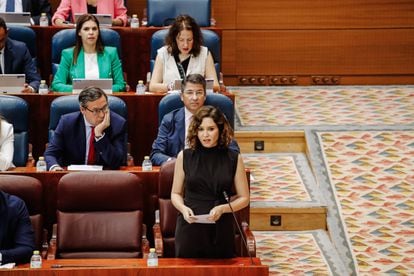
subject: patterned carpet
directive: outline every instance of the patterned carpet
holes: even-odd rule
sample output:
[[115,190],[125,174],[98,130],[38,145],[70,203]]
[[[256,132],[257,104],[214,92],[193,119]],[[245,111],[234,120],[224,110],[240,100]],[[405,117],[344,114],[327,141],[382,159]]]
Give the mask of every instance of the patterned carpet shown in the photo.
[[288,154],[243,154],[243,159],[246,167],[250,169],[251,175],[251,184],[250,188],[251,196],[251,207],[293,207],[291,208],[318,206],[323,206],[321,196],[311,171],[305,154],[294,153]]
[[283,231],[254,231],[253,233],[256,239],[257,251],[262,263],[269,266],[269,275],[346,275],[346,270],[344,265],[332,245],[325,231],[318,230],[316,231],[291,231],[287,232]]
[[414,116],[414,86],[346,86],[324,87],[311,86],[311,87],[229,87],[230,91],[236,95],[236,112],[237,118],[235,130],[266,130],[303,129],[310,126],[333,125],[381,125],[412,124]]
[[312,130],[307,133],[307,138],[313,166],[322,191],[330,191],[325,193],[328,206],[328,224],[333,241],[346,264],[353,274],[371,275],[376,274],[409,275],[414,273],[414,128],[406,129],[399,127],[389,127],[383,130],[338,130],[334,131],[322,129]]
[[[294,253],[282,254],[278,246],[281,242],[288,245],[307,239],[302,236],[273,236],[280,232],[258,233],[258,253],[276,274],[325,275],[414,275],[414,86],[336,86],[332,87],[236,87],[229,88],[236,96],[236,131],[264,131],[305,130],[311,164],[316,179],[309,182],[316,182],[324,197],[321,201],[328,206],[328,218],[329,235],[336,248],[330,254],[338,253],[346,268],[346,273],[336,273],[325,266],[311,266],[323,262],[324,248],[315,249],[321,244],[309,240],[305,243],[315,250],[316,258],[307,258],[309,266],[301,266],[301,260],[288,258]],[[252,199],[258,202],[293,202],[297,199],[301,202],[307,202],[312,195],[306,183],[307,179],[301,171],[294,157],[244,156],[248,168],[253,166]],[[296,247],[301,252],[307,250],[303,247]],[[276,250],[274,254],[269,252],[272,248]]]

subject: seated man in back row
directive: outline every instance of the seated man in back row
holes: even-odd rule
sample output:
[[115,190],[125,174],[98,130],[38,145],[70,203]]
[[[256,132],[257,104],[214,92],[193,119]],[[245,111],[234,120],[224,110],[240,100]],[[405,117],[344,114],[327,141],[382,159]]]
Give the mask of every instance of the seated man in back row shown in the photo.
[[111,169],[117,169],[121,166],[126,164],[127,148],[127,127],[126,120],[121,116],[109,110],[107,95],[100,88],[94,87],[90,87],[83,90],[79,95],[79,99],[80,111],[62,115],[57,126],[54,134],[44,154],[48,170],[63,170],[63,167],[74,164],[102,165]]
[[36,92],[38,90],[40,82],[40,76],[37,72],[37,70],[29,51],[25,43],[8,38],[8,31],[6,23],[3,18],[0,17],[0,74],[25,74],[26,82],[21,92],[24,93]]
[[[157,137],[152,145],[151,158],[153,165],[160,166],[165,162],[175,158],[181,150],[188,147],[187,138],[187,130],[193,115],[201,106],[203,106],[206,99],[206,82],[203,76],[199,74],[191,74],[186,77],[186,81],[183,83],[180,95],[185,107],[183,107],[172,111],[164,116],[160,125]],[[240,152],[238,144],[233,139],[228,147],[235,151]]]

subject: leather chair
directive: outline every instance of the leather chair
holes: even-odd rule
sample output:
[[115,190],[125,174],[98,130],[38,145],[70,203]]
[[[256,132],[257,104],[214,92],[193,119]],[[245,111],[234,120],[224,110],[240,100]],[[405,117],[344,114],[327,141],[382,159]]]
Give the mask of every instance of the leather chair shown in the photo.
[[187,14],[191,16],[195,19],[199,26],[206,27],[210,26],[211,2],[210,0],[147,0],[147,4],[148,26],[155,26],[157,27],[170,25],[178,15],[183,14]]
[[[143,189],[141,180],[135,175],[127,172],[115,171],[103,171],[99,172],[78,172],[67,174],[61,178],[57,186],[57,226],[56,247],[49,252],[56,252],[55,257],[60,258],[134,258],[141,257],[141,244],[143,217]],[[47,259],[53,259],[49,254]],[[56,244],[53,240],[50,244]]]
[[28,122],[29,107],[27,102],[23,99],[19,97],[10,95],[0,95],[0,113],[9,123],[13,125],[14,129],[14,149],[13,164],[18,167],[32,166],[34,162],[32,159],[31,154],[29,150],[29,135],[28,131],[29,127]]
[[45,256],[48,247],[42,249],[42,240],[46,241],[47,232],[43,228],[43,195],[42,186],[41,182],[37,179],[33,177],[28,176],[10,175],[0,175],[0,190],[1,190],[9,194],[14,195],[22,199],[25,203],[29,213],[31,222],[34,230],[35,236],[35,244],[37,249],[44,251],[42,255]]
[[[234,129],[234,105],[232,100],[226,96],[222,94],[214,93],[209,93],[206,98],[205,105],[211,105],[216,107],[220,109],[224,113],[226,117],[233,129]],[[158,113],[159,123],[160,124],[164,116],[168,113],[176,109],[183,107],[183,103],[181,99],[179,94],[169,94],[164,96],[159,103],[158,109]]]
[[[159,256],[166,257],[175,257],[175,231],[178,212],[171,202],[171,192],[174,174],[175,160],[170,161],[165,163],[160,168],[158,185],[159,215],[159,223],[156,219],[156,223],[153,228],[154,241],[156,250]],[[241,227],[251,255],[253,258],[256,253],[256,245],[254,237],[248,226],[249,218],[249,206],[235,213],[239,224]],[[249,256],[241,237],[237,230],[237,226],[235,226],[235,256]]]
[[[221,43],[220,38],[214,31],[202,29],[203,42],[203,46],[207,47],[211,53],[215,64],[215,68],[218,75],[218,79],[221,79],[219,74],[221,69],[220,65],[221,61]],[[157,54],[157,50],[163,46],[164,46],[165,37],[166,37],[168,33],[168,29],[164,29],[155,32],[152,36],[151,40],[150,65],[150,70],[152,73]]]
[[[59,65],[61,57],[61,53],[64,49],[69,48],[75,46],[76,40],[76,29],[65,29],[60,31],[59,31],[53,35],[51,45],[52,51],[51,56],[52,68],[52,76],[56,73]],[[105,28],[101,28],[100,30],[102,41],[105,46],[111,46],[117,48],[119,58],[122,60],[121,49],[121,42],[120,35],[115,31],[111,29]]]
[[20,41],[25,43],[29,51],[33,61],[36,67],[37,67],[37,62],[36,41],[36,34],[34,30],[30,28],[25,26],[11,25],[12,26],[8,26],[8,37],[14,40]]

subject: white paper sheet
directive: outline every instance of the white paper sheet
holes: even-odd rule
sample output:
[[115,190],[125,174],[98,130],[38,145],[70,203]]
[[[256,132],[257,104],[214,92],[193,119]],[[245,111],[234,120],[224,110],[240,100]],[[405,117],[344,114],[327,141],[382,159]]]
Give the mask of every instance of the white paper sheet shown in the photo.
[[103,166],[99,165],[71,165],[66,168],[70,171],[101,171],[103,170]]
[[214,221],[212,221],[208,219],[209,215],[210,214],[206,214],[202,215],[196,215],[192,217],[196,219],[195,223],[213,224],[216,222]]

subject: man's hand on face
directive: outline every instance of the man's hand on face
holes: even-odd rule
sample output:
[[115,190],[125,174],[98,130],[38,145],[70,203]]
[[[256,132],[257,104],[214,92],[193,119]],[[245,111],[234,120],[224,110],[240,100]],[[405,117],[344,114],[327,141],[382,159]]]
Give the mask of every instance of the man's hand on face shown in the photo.
[[110,112],[109,108],[105,111],[105,115],[103,121],[99,124],[95,126],[95,137],[99,137],[103,135],[104,130],[110,126]]

